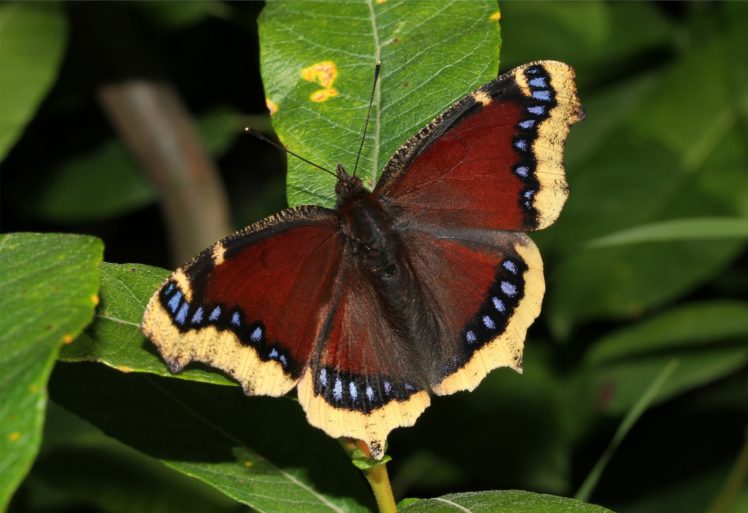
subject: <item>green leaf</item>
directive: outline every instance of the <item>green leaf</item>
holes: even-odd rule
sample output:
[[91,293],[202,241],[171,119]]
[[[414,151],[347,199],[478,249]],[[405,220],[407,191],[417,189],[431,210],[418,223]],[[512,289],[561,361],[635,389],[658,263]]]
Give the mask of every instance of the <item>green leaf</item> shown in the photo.
[[[119,140],[112,138],[91,151],[61,164],[41,180],[37,178],[28,181],[17,202],[20,209],[32,216],[57,222],[78,222],[103,219],[123,214],[150,204],[156,199],[156,190]],[[202,116],[196,122],[206,149],[212,155],[220,155],[241,133],[245,119],[239,112],[221,107]]]
[[146,511],[150,513],[169,513],[232,512],[238,509],[234,501],[212,488],[167,467],[157,460],[146,456],[103,434],[96,428],[51,402],[47,411],[42,448],[31,472],[24,483],[27,511],[78,511],[92,508],[105,513],[124,513]]
[[642,225],[598,238],[587,243],[587,247],[592,248],[639,244],[649,242],[660,242],[690,240],[698,240],[744,238],[748,237],[748,218],[692,218],[690,219],[677,219]]
[[3,160],[9,150],[20,137],[24,129],[34,115],[38,106],[55,80],[63,55],[67,40],[67,24],[60,5],[55,3],[38,3],[12,2],[0,4],[0,60],[2,64],[2,73],[0,73],[0,110],[0,161]]
[[699,385],[710,382],[728,375],[748,362],[748,346],[744,343],[748,336],[748,303],[715,301],[706,303],[683,306],[615,332],[596,343],[588,354],[587,361],[592,375],[592,386],[600,392],[605,410],[615,413],[620,413],[631,407],[643,392],[645,386],[670,359],[678,359],[681,364],[664,386],[659,399],[664,400]]
[[145,372],[170,377],[219,384],[236,384],[219,373],[194,366],[175,376],[170,373],[158,354],[155,348],[140,331],[140,325],[145,307],[148,301],[169,274],[166,270],[140,264],[116,264],[102,263],[101,268],[101,286],[99,294],[101,302],[93,322],[80,337],[71,344],[65,346],[60,353],[60,359],[64,361],[95,361],[114,367],[123,372]]
[[591,364],[598,365],[658,352],[718,342],[731,339],[748,338],[748,302],[711,301],[681,306],[651,318],[614,332],[595,343],[587,355],[587,361]]
[[[499,26],[490,18],[499,11],[495,1],[481,0],[469,2],[413,2],[403,1],[373,2],[293,1],[268,3],[259,20],[262,74],[267,97],[278,109],[273,118],[273,124],[280,138],[290,149],[312,161],[331,169],[339,162],[352,172],[363,131],[376,61],[381,59],[382,69],[369,127],[357,173],[368,187],[373,186],[387,160],[404,141],[460,97],[498,76]],[[290,205],[313,203],[328,206],[334,205],[334,177],[322,173],[296,159],[289,159],[288,198]],[[322,62],[330,62],[337,73],[334,80],[305,80],[301,71]],[[315,92],[333,89],[338,93],[325,101],[311,101]]]
[[484,491],[450,494],[432,499],[424,499],[404,508],[400,513],[455,513],[459,512],[468,513],[612,513],[610,509],[588,504],[572,499],[523,491]]
[[0,452],[3,456],[0,460],[0,510],[4,510],[13,492],[30,467],[39,447],[46,403],[46,384],[60,345],[73,339],[92,319],[99,280],[98,265],[102,258],[103,244],[97,239],[85,236],[19,233],[0,235],[0,361]]
[[274,513],[369,513],[370,501],[365,483],[336,441],[307,424],[303,411],[297,402],[288,398],[245,397],[238,388],[208,385],[135,373],[122,374],[99,364],[58,364],[50,384],[50,395],[56,402],[100,428],[106,434],[164,463],[173,469],[211,485],[226,495],[261,512]]

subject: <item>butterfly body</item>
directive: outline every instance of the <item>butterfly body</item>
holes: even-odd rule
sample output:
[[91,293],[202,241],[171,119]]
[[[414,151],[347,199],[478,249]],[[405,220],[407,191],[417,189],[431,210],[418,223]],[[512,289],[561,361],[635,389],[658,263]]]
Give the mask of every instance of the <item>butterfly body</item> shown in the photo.
[[534,243],[522,232],[542,228],[556,220],[568,192],[562,168],[563,144],[570,125],[583,117],[571,68],[561,62],[543,61],[518,67],[463,98],[413,136],[393,155],[372,192],[338,164],[335,210],[310,205],[288,209],[219,241],[173,273],[148,304],[142,326],[174,372],[193,360],[205,362],[237,379],[248,394],[281,395],[297,387],[299,400],[310,422],[332,435],[365,440],[375,458],[382,457],[387,434],[395,427],[412,425],[430,402],[430,393],[442,395],[475,388],[490,370],[504,365],[521,372],[524,334],[539,312],[544,289],[541,260]]

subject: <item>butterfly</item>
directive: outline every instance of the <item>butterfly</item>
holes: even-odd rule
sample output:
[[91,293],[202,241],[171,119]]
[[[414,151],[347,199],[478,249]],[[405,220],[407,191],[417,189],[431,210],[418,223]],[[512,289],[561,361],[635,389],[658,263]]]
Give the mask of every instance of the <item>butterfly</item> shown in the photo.
[[506,366],[521,372],[525,332],[538,315],[545,287],[539,249],[524,232],[545,228],[556,220],[569,193],[561,160],[569,126],[585,117],[576,92],[573,68],[558,61],[537,61],[515,68],[461,99],[407,140],[390,159],[373,191],[337,164],[336,210],[310,205],[283,210],[215,243],[171,274],[147,304],[141,330],[154,342],[172,372],[178,373],[191,361],[203,362],[232,376],[248,395],[281,396],[295,388],[309,422],[333,437],[349,437],[365,442],[374,458],[382,458],[388,434],[396,427],[411,426],[430,403],[430,394],[443,395],[474,389],[493,368]]

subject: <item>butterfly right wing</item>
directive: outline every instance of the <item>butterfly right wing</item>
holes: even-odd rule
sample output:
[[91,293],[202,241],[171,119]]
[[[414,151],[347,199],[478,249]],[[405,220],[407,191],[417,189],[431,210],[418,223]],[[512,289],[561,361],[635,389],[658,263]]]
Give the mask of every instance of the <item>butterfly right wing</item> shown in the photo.
[[335,273],[341,254],[336,212],[319,207],[304,206],[282,211],[214,244],[171,275],[148,303],[142,322],[142,330],[157,347],[173,372],[178,372],[191,361],[198,361],[222,370],[241,383],[247,394],[279,396],[292,390],[307,364],[328,306]]

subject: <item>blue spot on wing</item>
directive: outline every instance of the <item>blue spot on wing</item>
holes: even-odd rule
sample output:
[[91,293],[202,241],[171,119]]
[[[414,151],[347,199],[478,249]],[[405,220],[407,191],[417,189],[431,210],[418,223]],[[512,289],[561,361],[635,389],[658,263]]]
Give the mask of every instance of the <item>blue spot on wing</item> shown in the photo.
[[546,101],[550,101],[551,98],[550,95],[551,94],[549,90],[539,90],[537,91],[533,91],[532,93],[532,97],[539,100]]
[[193,315],[191,321],[192,324],[199,324],[202,322],[203,318],[204,311],[202,307],[198,307],[198,308]]
[[544,115],[546,110],[544,106],[540,105],[534,105],[536,106],[531,106],[527,108],[527,111],[532,114],[540,116]]
[[518,125],[519,127],[526,130],[533,128],[535,124],[535,119],[528,119],[521,121]]
[[510,297],[512,297],[516,294],[517,290],[515,285],[507,281],[502,281],[500,285],[500,287],[503,293]]
[[218,320],[221,314],[221,310],[220,306],[216,306],[211,312],[209,318],[210,321],[214,321]]
[[482,321],[485,327],[492,330],[496,328],[495,324],[492,318],[486,315],[484,315],[482,319]]
[[523,152],[527,152],[528,148],[528,145],[527,140],[523,139],[517,139],[514,143],[515,148]]
[[496,297],[492,297],[492,301],[495,309],[500,312],[503,313],[507,310],[504,304],[500,299]]
[[529,81],[529,85],[532,87],[537,87],[542,88],[547,87],[546,78],[544,77],[535,77]]
[[176,313],[177,310],[182,298],[182,294],[181,291],[177,291],[174,295],[169,301],[168,303],[168,307],[172,314]]
[[189,304],[185,301],[182,305],[177,314],[175,318],[175,320],[178,324],[183,325],[185,322],[189,307]]

